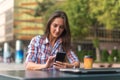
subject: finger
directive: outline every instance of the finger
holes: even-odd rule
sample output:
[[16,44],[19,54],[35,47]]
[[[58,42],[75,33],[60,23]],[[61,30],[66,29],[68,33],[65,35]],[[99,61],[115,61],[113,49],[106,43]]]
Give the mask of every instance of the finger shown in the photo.
[[54,65],[54,68],[58,69],[65,68],[64,66],[60,66]]
[[67,66],[67,64],[63,62],[57,61],[55,63],[63,66]]
[[58,64],[64,65],[63,64],[63,62],[57,61],[55,62]]
[[63,68],[67,68],[67,64],[63,62],[57,61],[56,60],[56,64],[62,65]]
[[54,67],[54,68],[59,70],[60,68],[61,67],[55,66]]
[[66,65],[64,63],[60,64],[58,63],[54,63],[55,66],[62,68],[66,68]]
[[57,55],[52,56],[55,58],[56,56]]
[[53,61],[55,57],[54,56],[50,56],[48,59],[49,61]]
[[62,65],[54,64],[54,68],[58,69],[63,68],[64,68]]
[[61,66],[61,64],[55,63],[52,64],[56,66]]

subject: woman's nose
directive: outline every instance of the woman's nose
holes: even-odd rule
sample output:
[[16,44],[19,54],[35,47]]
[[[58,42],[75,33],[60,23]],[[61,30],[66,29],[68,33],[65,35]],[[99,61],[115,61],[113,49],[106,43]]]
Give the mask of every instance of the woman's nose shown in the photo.
[[60,30],[59,26],[58,28],[57,26],[56,31],[59,32]]

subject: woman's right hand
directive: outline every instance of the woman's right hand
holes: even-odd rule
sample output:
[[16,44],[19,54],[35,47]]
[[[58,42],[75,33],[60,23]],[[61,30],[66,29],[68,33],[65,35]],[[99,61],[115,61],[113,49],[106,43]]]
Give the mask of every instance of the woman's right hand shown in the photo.
[[37,64],[33,62],[26,62],[25,66],[26,68],[26,70],[38,70],[48,68],[52,65],[53,65],[53,64],[55,57],[56,56],[50,56],[47,61],[46,64]]
[[56,56],[50,56],[47,61],[46,64],[46,68],[49,68],[52,64],[53,66],[53,64],[55,57]]

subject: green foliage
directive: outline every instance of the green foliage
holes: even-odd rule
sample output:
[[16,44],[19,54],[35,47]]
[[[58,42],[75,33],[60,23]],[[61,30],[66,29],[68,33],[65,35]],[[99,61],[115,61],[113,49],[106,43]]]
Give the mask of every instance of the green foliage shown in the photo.
[[64,10],[66,11],[69,18],[71,28],[72,34],[72,38],[82,40],[86,35],[87,37],[88,31],[89,33],[89,28],[88,28],[90,24],[90,21],[88,11],[88,7],[87,3],[88,5],[88,0],[67,0],[65,4],[64,2]]
[[[120,20],[119,20],[120,18],[119,13],[120,15],[120,10],[119,12],[120,6],[120,0],[102,0],[104,1],[98,0],[67,0],[63,1],[49,0],[43,0],[43,2],[42,3],[38,2],[38,8],[37,6],[35,16],[41,16],[41,15],[45,17],[44,21],[45,20],[46,21],[48,15],[49,15],[56,10],[62,10],[66,12],[68,16],[71,28],[72,36],[73,40],[79,40],[77,39],[81,40],[85,38],[88,34],[91,28],[95,29],[102,25],[103,25],[108,28],[111,29],[116,26],[120,26]],[[94,34],[96,34],[95,31]]]
[[108,52],[105,48],[101,53],[101,61],[104,62],[108,62],[109,53]]
[[78,59],[79,57],[80,62],[83,62],[84,56],[87,55],[91,55],[95,61],[96,58],[95,53],[91,50],[80,50],[82,51],[78,51],[77,53]]
[[34,15],[35,17],[42,16],[43,16],[45,12],[49,9],[49,7],[53,6],[55,3],[55,1],[51,0],[44,0],[41,2],[37,1],[38,5],[35,9],[35,14]]
[[118,24],[120,21],[119,22],[120,16],[119,17],[120,11],[120,9],[119,11],[120,7],[120,0],[101,0],[103,1],[99,0],[89,0],[89,3],[90,9],[89,9],[91,17],[96,18],[100,24],[104,24],[107,29],[111,29],[115,27],[116,26],[120,26],[120,24]]
[[91,55],[95,61],[96,58],[96,55],[94,51],[92,50],[88,50],[87,53],[87,55]]
[[82,51],[78,51],[77,53],[78,59],[79,57],[80,62],[83,62],[83,59],[85,54],[83,50]]
[[[88,34],[90,31],[92,27],[93,30],[94,38],[96,38],[96,29],[102,26],[106,27],[108,29],[112,29],[120,26],[120,15],[120,0],[89,0],[64,0],[60,2],[55,0],[51,0],[49,1],[53,1],[51,5],[51,2],[44,2],[50,0],[43,0],[43,5],[39,5],[36,13],[37,16],[43,16],[44,18],[44,22],[46,22],[51,13],[52,13],[56,10],[62,10],[66,12],[68,16],[70,25],[71,32],[73,40],[79,40],[79,41],[83,39],[90,34]],[[94,47],[97,47],[98,49],[99,43],[99,39],[94,41],[93,40]],[[109,61],[113,61],[112,55],[109,56]]]
[[108,56],[108,62],[111,63],[115,60],[113,58],[110,54],[110,56]]
[[118,54],[118,50],[117,49],[113,49],[111,55],[113,57],[117,56],[116,57],[119,55]]
[[90,28],[99,27],[100,25],[104,25],[106,27],[110,29],[116,26],[120,26],[120,19],[119,21],[120,17],[119,15],[120,13],[120,0],[102,0],[104,1],[98,0],[67,0],[63,1],[49,0],[43,0],[43,2],[38,2],[38,7],[36,7],[36,11],[35,16],[45,16],[45,18],[48,14],[49,15],[56,10],[61,10],[65,11],[68,15],[69,20],[71,28],[72,34],[73,39],[79,39],[79,40],[83,39],[88,35]]
[[[108,59],[109,62],[117,62],[119,57],[118,54],[118,50],[117,49],[113,49],[111,54],[110,55]],[[115,59],[116,57],[116,61]]]
[[100,39],[97,38],[93,39],[93,44],[95,48],[98,48],[99,46],[99,40]]
[[58,6],[60,3],[56,2],[57,3],[53,5],[55,6],[50,6],[48,10],[44,13],[46,15],[43,15],[44,19],[44,24],[47,24],[45,23],[49,20],[48,19],[51,15],[51,14],[57,10],[63,10],[62,7],[62,5]]
[[118,62],[120,62],[120,50],[118,50]]

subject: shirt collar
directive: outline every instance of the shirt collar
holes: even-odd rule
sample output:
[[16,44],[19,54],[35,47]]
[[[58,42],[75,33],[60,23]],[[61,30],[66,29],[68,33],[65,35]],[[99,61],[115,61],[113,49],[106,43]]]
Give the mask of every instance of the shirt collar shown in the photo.
[[[48,44],[49,42],[48,38],[46,37],[45,36],[43,44]],[[62,39],[60,37],[56,42],[60,43],[58,44],[62,43]]]

